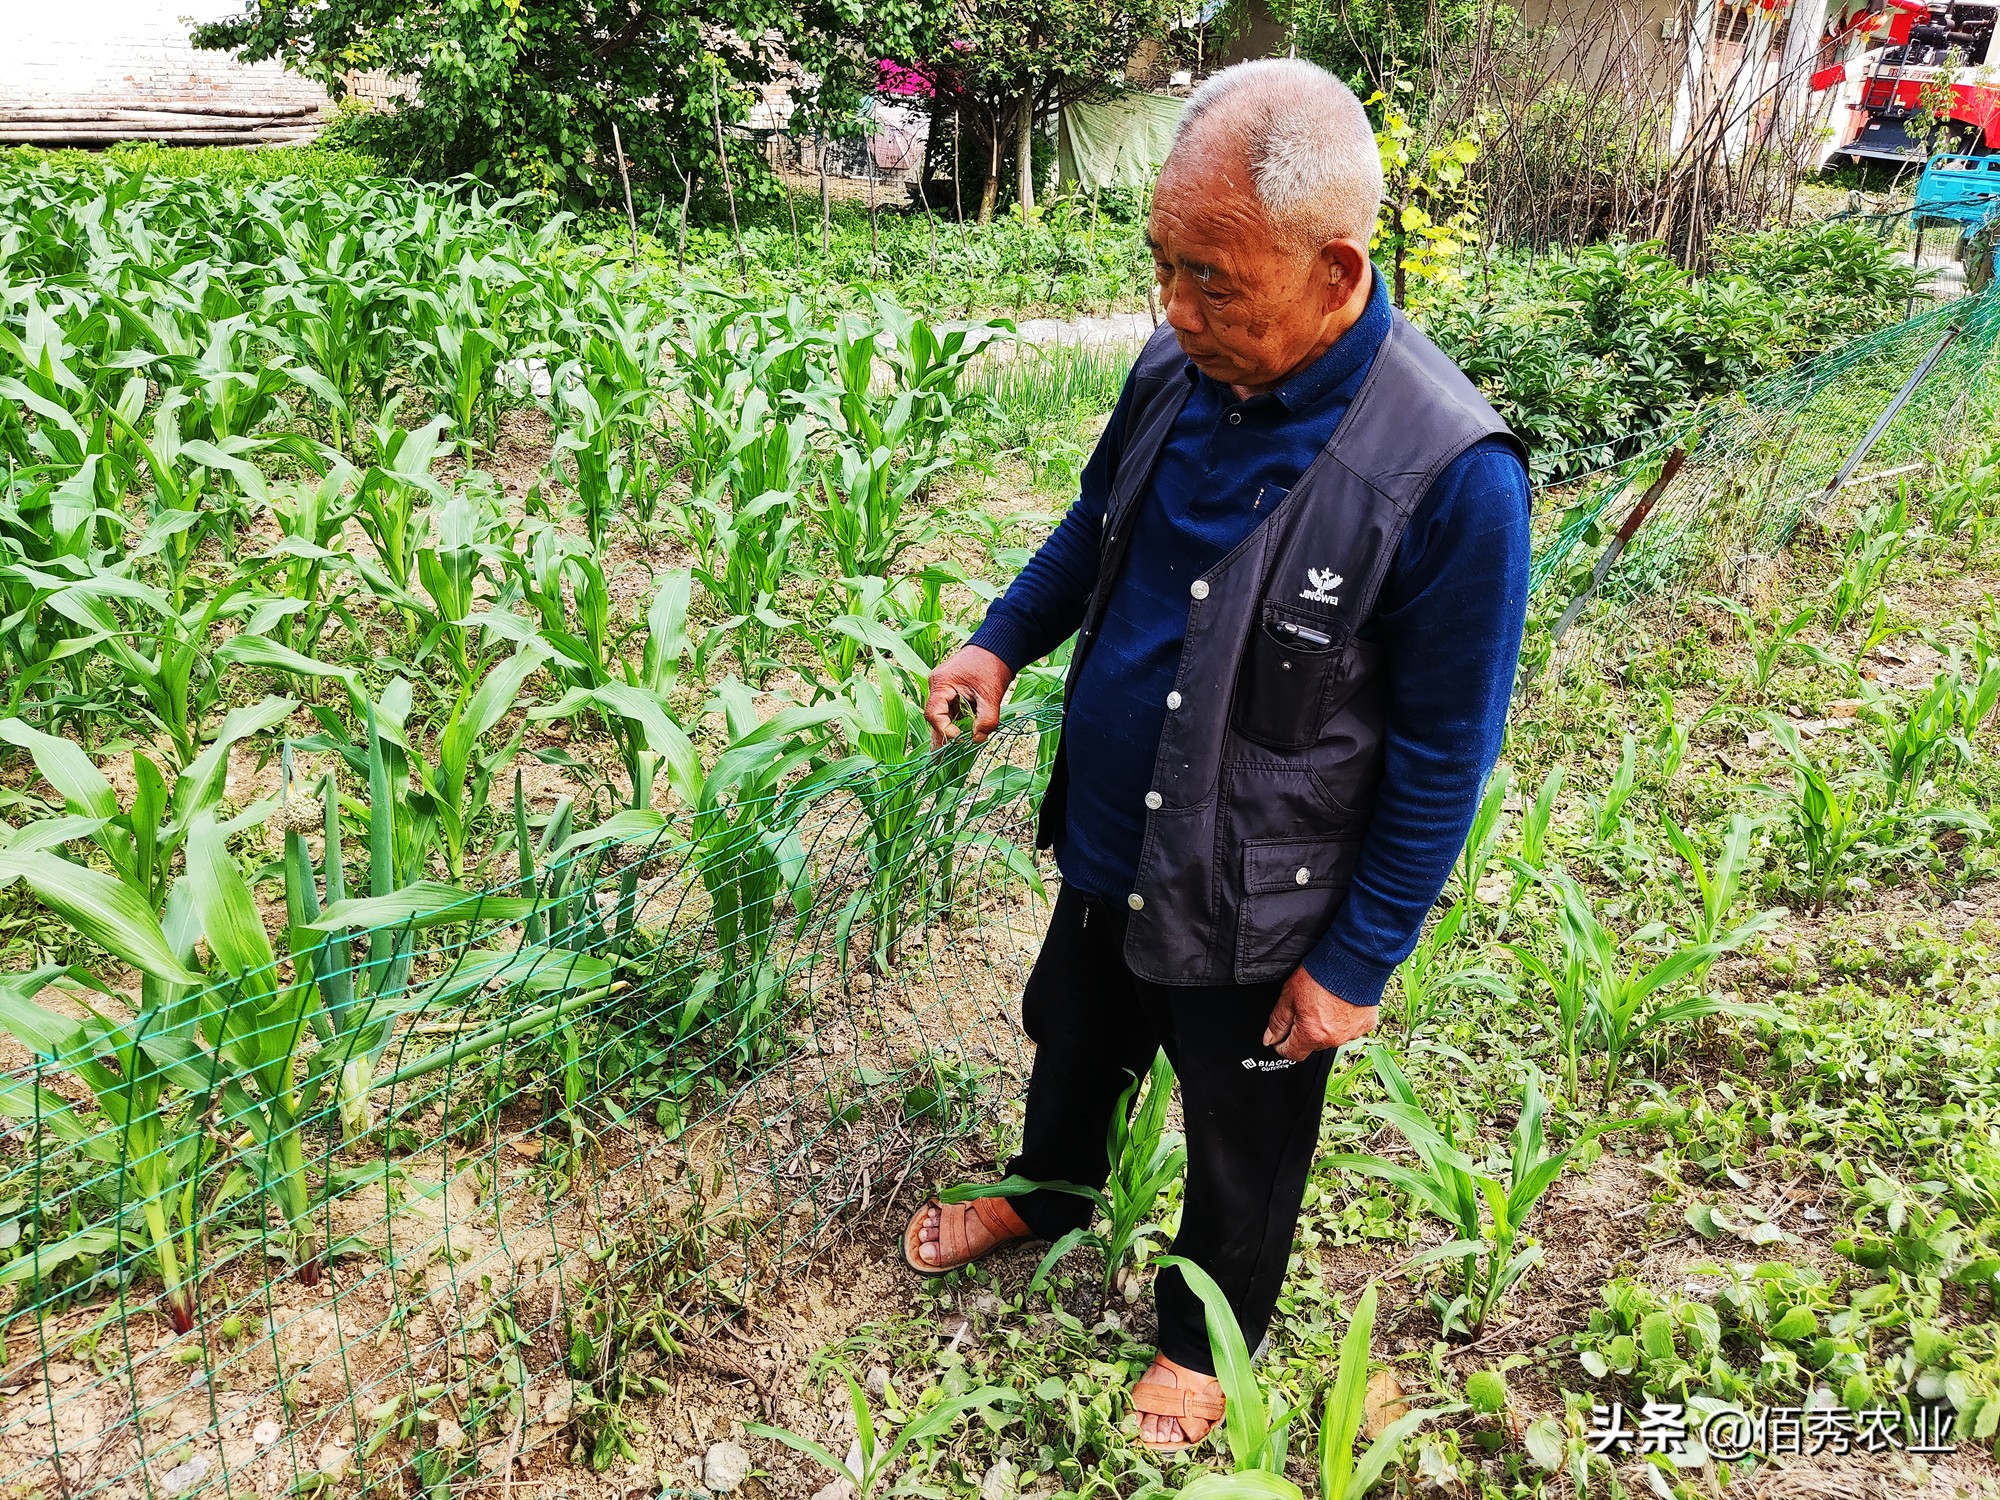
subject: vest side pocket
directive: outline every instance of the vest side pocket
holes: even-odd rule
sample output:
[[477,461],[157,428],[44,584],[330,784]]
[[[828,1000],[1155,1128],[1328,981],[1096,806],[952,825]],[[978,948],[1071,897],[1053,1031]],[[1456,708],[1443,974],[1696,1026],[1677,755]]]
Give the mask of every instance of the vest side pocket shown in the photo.
[[1240,669],[1232,723],[1237,734],[1271,749],[1296,751],[1308,748],[1317,742],[1324,725],[1327,686],[1344,653],[1335,645],[1320,646],[1281,634],[1279,618],[1267,615],[1253,631]]
[[1235,977],[1238,983],[1254,983],[1287,977],[1326,931],[1351,882],[1361,840],[1313,837],[1247,840],[1242,848],[1243,894],[1237,922]]

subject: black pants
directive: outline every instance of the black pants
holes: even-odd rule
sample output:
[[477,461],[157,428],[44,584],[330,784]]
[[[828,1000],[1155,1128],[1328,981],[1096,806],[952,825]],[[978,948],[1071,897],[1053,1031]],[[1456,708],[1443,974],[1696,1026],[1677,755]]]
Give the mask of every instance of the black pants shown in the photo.
[[[1253,1351],[1267,1328],[1288,1267],[1293,1236],[1315,1150],[1331,1054],[1323,1052],[1294,1065],[1261,1042],[1281,984],[1178,987],[1137,980],[1123,962],[1126,910],[1064,889],[1023,997],[1024,1026],[1037,1048],[1028,1094],[1023,1149],[1008,1169],[1027,1178],[1101,1186],[1108,1176],[1107,1131],[1119,1096],[1163,1048],[1177,1076],[1189,1150],[1181,1226],[1172,1250],[1205,1269],[1226,1293]],[[1156,1281],[1160,1352],[1181,1365],[1213,1373],[1202,1305],[1175,1268],[1166,1268]],[[1036,1192],[1013,1201],[1036,1235],[1052,1240],[1090,1220],[1088,1201],[1069,1194]]]

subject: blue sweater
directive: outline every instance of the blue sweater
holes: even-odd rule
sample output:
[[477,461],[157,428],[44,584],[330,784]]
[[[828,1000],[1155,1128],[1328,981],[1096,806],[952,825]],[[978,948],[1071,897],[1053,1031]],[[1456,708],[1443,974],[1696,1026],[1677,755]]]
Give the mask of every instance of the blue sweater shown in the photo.
[[[1529,485],[1523,466],[1504,442],[1479,443],[1445,470],[1413,514],[1364,636],[1385,647],[1388,700],[1384,774],[1349,895],[1303,964],[1313,979],[1352,1004],[1375,1004],[1395,968],[1411,951],[1468,831],[1484,781],[1499,751],[1523,625],[1529,557]],[[1325,355],[1277,391],[1244,401],[1188,364],[1189,394],[1137,505],[1126,559],[1069,702],[1066,724],[1070,789],[1055,854],[1066,883],[1086,894],[1121,900],[1135,881],[1159,739],[1185,639],[1191,580],[1235,548],[1279,502],[1327,442],[1349,406],[1390,326],[1387,296],[1378,273],[1366,313]],[[1078,502],[987,615],[972,639],[1016,670],[1046,655],[1077,630],[1097,579],[1102,518],[1122,453],[1131,389],[1129,382],[1082,476]]]

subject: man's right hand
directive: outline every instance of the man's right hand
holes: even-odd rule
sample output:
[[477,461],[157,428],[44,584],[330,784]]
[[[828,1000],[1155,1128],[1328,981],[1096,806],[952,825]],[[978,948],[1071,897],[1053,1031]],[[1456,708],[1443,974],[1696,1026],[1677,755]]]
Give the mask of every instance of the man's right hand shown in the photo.
[[974,742],[983,742],[998,725],[1001,702],[1016,673],[1000,657],[985,648],[968,644],[949,656],[929,673],[925,717],[932,729],[933,749],[961,733],[956,721],[962,703],[972,709]]

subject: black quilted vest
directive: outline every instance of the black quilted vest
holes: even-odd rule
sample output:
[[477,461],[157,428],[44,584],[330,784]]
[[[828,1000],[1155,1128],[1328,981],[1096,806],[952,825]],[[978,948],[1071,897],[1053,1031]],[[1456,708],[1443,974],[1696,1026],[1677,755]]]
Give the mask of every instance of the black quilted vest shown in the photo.
[[[1447,465],[1485,437],[1518,442],[1467,378],[1398,312],[1360,390],[1328,443],[1283,500],[1239,546],[1192,584],[1188,629],[1156,763],[1124,954],[1137,976],[1173,986],[1251,983],[1285,978],[1327,930],[1352,878],[1382,770],[1385,708],[1382,649],[1361,637],[1412,512]],[[1156,458],[1188,394],[1185,357],[1163,324],[1136,361],[1126,442],[1106,511],[1098,578],[1072,657],[1065,703],[1096,635],[1125,556],[1133,508],[1146,493]],[[1039,823],[1038,844],[1049,848],[1066,812],[1066,752],[1059,748]]]

